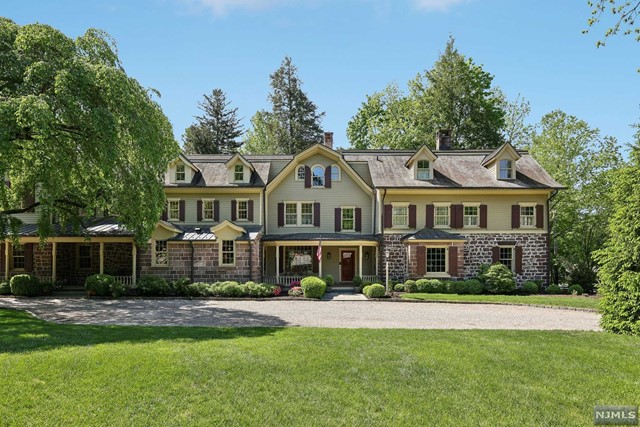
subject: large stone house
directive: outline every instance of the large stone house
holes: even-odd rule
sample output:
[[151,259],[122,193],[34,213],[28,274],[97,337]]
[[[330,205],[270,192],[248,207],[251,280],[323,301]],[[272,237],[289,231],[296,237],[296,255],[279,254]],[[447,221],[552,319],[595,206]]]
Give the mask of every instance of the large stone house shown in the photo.
[[505,144],[495,150],[451,150],[447,133],[439,133],[435,152],[424,146],[417,150],[332,150],[332,133],[326,133],[324,144],[317,144],[296,155],[182,155],[169,165],[165,178],[166,208],[147,246],[137,248],[131,234],[111,218],[99,218],[89,222],[84,237],[62,230],[44,246],[38,245],[34,214],[22,214],[21,248],[4,243],[0,258],[6,277],[26,271],[47,280],[63,280],[80,285],[87,275],[99,272],[114,274],[129,285],[142,275],[156,275],[171,279],[188,277],[195,281],[250,280],[287,285],[307,275],[332,275],[337,282],[349,284],[357,274],[366,281],[383,280],[386,275],[399,280],[424,277],[460,279],[474,276],[482,264],[502,262],[515,272],[518,284],[526,280],[548,280],[549,257],[548,208],[550,198],[562,187],[526,152]]

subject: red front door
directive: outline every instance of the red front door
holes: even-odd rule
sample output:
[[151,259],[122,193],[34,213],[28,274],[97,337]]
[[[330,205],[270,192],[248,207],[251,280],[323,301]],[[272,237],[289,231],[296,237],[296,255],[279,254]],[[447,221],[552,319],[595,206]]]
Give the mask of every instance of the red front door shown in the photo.
[[352,281],[355,273],[355,250],[346,250],[341,252],[341,281],[346,282]]

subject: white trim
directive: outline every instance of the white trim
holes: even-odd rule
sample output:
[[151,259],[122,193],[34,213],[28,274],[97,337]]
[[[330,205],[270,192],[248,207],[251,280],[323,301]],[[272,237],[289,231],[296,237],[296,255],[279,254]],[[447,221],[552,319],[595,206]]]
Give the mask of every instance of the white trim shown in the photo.
[[[482,203],[480,202],[464,202],[462,203],[463,207],[463,219],[462,228],[465,229],[475,229],[480,228],[480,207]],[[464,220],[466,216],[472,217],[472,215],[465,215],[464,211],[466,207],[473,207],[477,208],[477,224],[475,225],[465,225]]]
[[[178,183],[182,183],[186,182],[186,166],[184,163],[180,163],[175,165],[174,176],[174,182]],[[182,167],[183,169],[181,173],[183,174],[183,179],[178,179],[178,167]]]
[[[316,164],[311,167],[311,187],[309,188],[326,188],[326,167],[320,164]],[[314,169],[318,167],[322,169],[322,176],[321,174],[322,182],[322,186],[315,186],[314,183]]]
[[[151,239],[151,266],[159,268],[169,268],[169,245],[167,240],[161,240]],[[158,264],[156,261],[157,256],[156,247],[156,242],[164,242],[166,250],[165,249],[166,255],[166,264]]]
[[[420,158],[415,161],[414,168],[414,179],[422,181],[429,181],[433,179],[433,165],[432,161],[422,158]],[[428,167],[426,168],[427,174],[427,178],[419,178],[419,173],[421,169],[425,171],[425,168],[418,168],[419,164],[421,161],[425,161],[428,163]]]
[[[511,265],[510,269],[515,275],[515,267],[516,261],[515,263],[516,254],[515,245],[507,244],[502,244],[498,243],[497,246],[499,248],[507,248],[511,249]],[[500,254],[499,252],[498,261],[500,264]]]
[[[536,206],[539,204],[535,202],[519,202],[519,206],[520,228],[528,229],[532,229],[537,228],[536,219],[537,212],[536,211]],[[522,215],[522,208],[533,208],[533,215]],[[523,224],[523,218],[532,216],[532,224],[528,225]]]
[[[331,180],[332,182],[336,181],[337,182],[341,182],[342,174],[342,168],[337,164],[335,163],[330,166],[331,168]],[[338,170],[338,178],[336,179],[333,178],[333,169],[335,166]]]
[[[248,203],[250,199],[248,198],[242,198],[240,199],[235,199],[236,203],[236,221],[241,222],[249,222],[249,214],[248,216],[249,210],[249,205]],[[239,202],[245,202],[247,203],[246,208],[246,218],[240,218],[239,215],[239,210],[240,212],[239,206]]]
[[[451,202],[433,202],[434,210],[434,216],[433,221],[434,229],[447,229],[451,228]],[[447,208],[447,225],[437,225],[437,209],[443,207]]]
[[[409,208],[410,202],[391,202],[392,208],[392,224],[391,228],[394,229],[409,229],[409,217],[410,213],[409,212]],[[406,207],[407,211],[406,217],[407,219],[407,224],[405,225],[394,225],[393,222],[394,216],[395,216],[393,211],[397,207]]]
[[[305,179],[306,169],[306,165],[302,164],[298,164],[295,169],[294,172],[294,180],[297,182],[303,182]],[[303,177],[299,179],[298,172],[300,168],[303,168]]]
[[210,229],[214,234],[220,230],[228,227],[239,233],[246,233],[246,230],[240,226],[237,225],[228,220],[223,221],[217,225],[211,227]]
[[[283,201],[284,205],[284,223],[283,227],[289,228],[291,227],[312,228],[316,226],[312,225],[315,223],[315,211],[314,207],[315,201]],[[302,224],[302,212],[301,205],[304,204],[312,204],[312,219],[311,224]],[[287,216],[287,204],[296,204],[296,224],[287,224],[286,218]]]
[[[237,163],[233,165],[233,172],[232,170],[233,178],[233,182],[236,183],[244,183],[245,181],[245,166],[246,165]],[[237,179],[236,173],[241,173],[235,169],[239,166],[242,168],[241,174],[242,172],[242,179]]]
[[339,272],[339,278],[338,282],[343,282],[342,277],[342,253],[345,252],[354,252],[354,258],[353,256],[354,264],[354,278],[357,274],[358,275],[356,271],[355,256],[356,258],[357,249],[355,248],[339,248],[339,258],[338,262]]
[[[167,220],[170,221],[180,221],[180,205],[181,199],[179,198],[168,198],[167,201]],[[173,202],[177,202],[178,204],[178,216],[176,217],[172,217],[171,214],[171,203]]]
[[411,167],[415,161],[423,158],[428,160],[432,163],[438,158],[426,145],[422,145],[412,156],[406,163],[404,167]]
[[[449,249],[451,245],[446,246],[444,245],[436,245],[432,246],[425,246],[425,273],[423,277],[428,278],[446,278],[451,277],[449,270]],[[445,249],[444,259],[445,263],[445,272],[427,272],[427,253],[429,249]]]
[[[351,233],[356,232],[356,206],[340,206],[341,212],[340,222],[340,226],[341,232]],[[353,211],[353,219],[352,217],[353,224],[353,228],[351,229],[344,229],[343,226],[344,220],[343,216],[345,208],[346,209],[352,209]]]
[[[219,243],[219,266],[228,267],[233,267],[236,265],[237,253],[237,248],[235,240],[220,240]],[[233,246],[233,263],[224,263],[223,260],[223,248],[224,242],[232,242]]]
[[[200,215],[202,219],[202,222],[211,221],[209,222],[214,222],[215,220],[215,199],[213,198],[208,198],[206,199],[201,199],[202,204],[201,209]],[[206,218],[204,212],[205,214],[205,203],[207,202],[211,202],[212,206],[211,207],[211,218]]]
[[252,164],[245,158],[239,153],[235,153],[226,163],[225,161],[225,166],[229,169],[232,164],[234,167],[238,160],[252,172],[255,170]]

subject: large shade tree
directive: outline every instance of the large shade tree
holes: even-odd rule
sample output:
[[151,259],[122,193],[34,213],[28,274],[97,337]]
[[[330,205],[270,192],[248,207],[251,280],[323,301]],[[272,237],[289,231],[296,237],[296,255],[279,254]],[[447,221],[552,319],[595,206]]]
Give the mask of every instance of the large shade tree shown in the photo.
[[158,219],[164,204],[162,177],[169,161],[177,156],[179,148],[173,136],[171,125],[154,98],[154,92],[141,86],[137,81],[126,74],[119,60],[113,40],[100,30],[90,29],[82,36],[74,40],[50,26],[39,24],[20,26],[8,19],[0,18],[0,174],[6,182],[0,186],[0,239],[15,234],[21,222],[12,215],[37,210],[39,235],[44,239],[54,233],[54,221],[79,227],[82,221],[81,212],[109,212],[117,215],[120,221],[142,241],[150,234]]

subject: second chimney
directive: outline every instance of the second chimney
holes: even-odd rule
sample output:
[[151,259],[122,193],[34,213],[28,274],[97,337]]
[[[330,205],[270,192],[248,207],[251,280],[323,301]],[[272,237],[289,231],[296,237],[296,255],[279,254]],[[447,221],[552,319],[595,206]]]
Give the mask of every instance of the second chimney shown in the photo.
[[324,132],[324,145],[329,148],[332,149],[333,149],[333,132]]
[[451,130],[447,129],[441,129],[436,132],[436,150],[452,150],[451,141]]

